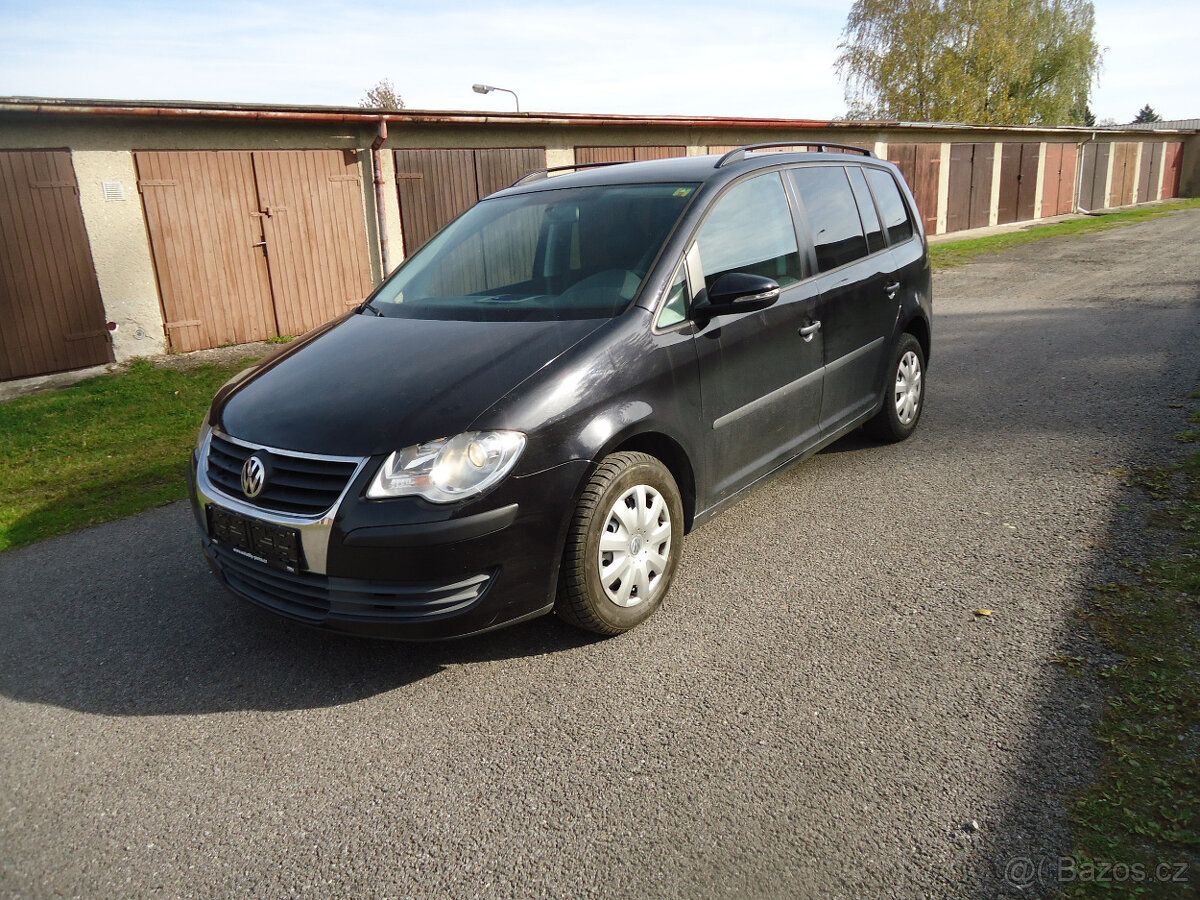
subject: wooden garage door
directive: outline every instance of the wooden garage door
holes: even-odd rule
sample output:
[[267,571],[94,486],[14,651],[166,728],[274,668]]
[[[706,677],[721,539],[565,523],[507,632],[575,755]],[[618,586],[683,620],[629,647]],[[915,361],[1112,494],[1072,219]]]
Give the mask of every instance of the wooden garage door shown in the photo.
[[575,151],[575,160],[577,164],[584,164],[610,162],[624,162],[660,159],[686,156],[686,146],[576,146]]
[[994,155],[994,143],[952,143],[951,150],[948,196],[947,232],[985,226],[989,224],[991,190]]
[[299,336],[359,304],[372,290],[360,169],[356,154],[333,150],[254,152],[254,165],[267,257],[278,333]]
[[1181,180],[1183,149],[1183,142],[1173,142],[1166,145],[1164,153],[1162,199],[1178,198]]
[[1007,142],[1002,145],[1002,151],[997,222],[1001,224],[1031,220],[1035,217],[1034,211],[1040,143],[1030,142]]
[[889,143],[887,148],[889,161],[897,165],[912,191],[928,234],[936,234],[939,193],[938,189],[941,158],[941,145],[937,143]]
[[77,184],[69,151],[0,151],[0,332],[0,381],[112,362],[113,358],[105,316],[79,201]]
[[1113,207],[1129,205],[1133,203],[1139,150],[1139,144],[1131,142],[1115,142],[1113,146],[1113,169],[1109,205]]
[[1161,167],[1162,144],[1147,142],[1142,145],[1137,194],[1137,202],[1141,203],[1158,199],[1159,179]]
[[266,253],[262,250],[263,234],[251,153],[197,151],[193,152],[136,152],[135,159],[163,306],[170,349],[181,352],[265,339],[277,335]]
[[1108,204],[1107,180],[1111,143],[1088,143],[1083,145],[1081,165],[1082,169],[1079,194],[1079,204],[1082,209],[1089,211],[1104,209]]
[[338,151],[138,151],[135,156],[171,350],[182,352],[305,332],[338,315],[363,298],[371,289],[359,166],[355,156]]
[[510,186],[524,174],[546,166],[545,148],[488,148],[484,149],[400,149],[395,151],[396,174],[406,255],[410,255],[422,246],[449,222],[484,197]]
[[1045,217],[1069,214],[1074,210],[1075,183],[1077,152],[1077,145],[1068,143],[1051,143],[1046,145],[1046,160],[1044,168],[1043,201],[1040,216]]

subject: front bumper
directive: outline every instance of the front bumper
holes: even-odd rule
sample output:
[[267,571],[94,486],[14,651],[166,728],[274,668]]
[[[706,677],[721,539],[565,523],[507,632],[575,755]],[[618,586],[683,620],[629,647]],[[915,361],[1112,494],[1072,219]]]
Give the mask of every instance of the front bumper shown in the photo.
[[[221,491],[207,477],[203,444],[190,467],[191,499],[206,558],[216,575],[232,593],[281,615],[310,626],[357,635],[412,640],[430,640],[473,635],[550,612],[553,605],[559,560],[577,489],[587,471],[587,461],[578,459],[539,473],[510,477],[484,498],[455,507],[441,507],[413,498],[369,502],[362,498],[378,461],[361,466],[336,505],[322,517],[305,519],[266,511]],[[300,564],[290,569],[254,556],[213,535],[209,507],[233,511],[254,521],[295,530],[301,547]]]

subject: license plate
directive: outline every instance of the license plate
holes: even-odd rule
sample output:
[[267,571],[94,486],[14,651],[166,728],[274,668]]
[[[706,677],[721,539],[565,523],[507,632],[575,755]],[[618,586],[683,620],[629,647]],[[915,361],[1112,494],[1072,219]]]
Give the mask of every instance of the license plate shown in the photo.
[[234,550],[280,569],[295,572],[299,571],[301,558],[299,534],[297,530],[253,519],[213,506],[208,506],[210,533],[219,542]]

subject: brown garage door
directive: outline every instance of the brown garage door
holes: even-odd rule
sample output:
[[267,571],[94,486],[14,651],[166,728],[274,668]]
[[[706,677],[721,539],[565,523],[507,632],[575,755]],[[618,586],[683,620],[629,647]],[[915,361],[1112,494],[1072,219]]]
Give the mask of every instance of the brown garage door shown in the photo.
[[1113,146],[1113,167],[1109,205],[1113,207],[1133,204],[1139,149],[1140,145],[1132,142],[1115,142]]
[[1162,145],[1158,143],[1146,142],[1142,146],[1137,195],[1137,202],[1141,203],[1158,199],[1159,181],[1161,170],[1161,163]]
[[1079,198],[1079,204],[1082,209],[1089,211],[1104,209],[1108,206],[1107,177],[1112,143],[1104,143],[1087,143],[1083,145],[1082,152]]
[[1181,180],[1183,149],[1183,142],[1173,142],[1167,144],[1164,152],[1163,175],[1162,199],[1178,198]]
[[889,143],[887,148],[889,161],[897,165],[912,191],[928,234],[936,234],[939,194],[939,178],[942,146],[938,143]]
[[278,151],[253,153],[259,203],[266,214],[262,219],[277,327],[281,334],[296,335],[309,331],[362,302],[372,289],[359,163],[355,154],[333,151]]
[[991,190],[994,155],[994,143],[952,143],[951,148],[948,196],[947,231],[951,232],[964,229],[982,227],[989,224]]
[[1043,201],[1040,216],[1047,217],[1068,214],[1074,210],[1075,182],[1077,154],[1077,145],[1066,143],[1051,143],[1046,145],[1046,158],[1043,188]]
[[486,196],[511,185],[523,175],[546,165],[544,148],[490,148],[486,149],[399,149],[394,152],[405,252],[409,256],[422,246],[447,223]]
[[78,196],[78,188],[69,151],[0,151],[0,366],[0,381],[107,363],[114,359]]
[[357,157],[338,151],[140,151],[135,154],[171,350],[186,351],[302,333],[334,317],[362,299],[372,289]]
[[1007,142],[1002,145],[1002,151],[997,222],[1001,224],[1031,220],[1035,217],[1034,212],[1038,165],[1040,153],[1040,143],[1030,142]]
[[624,162],[660,159],[686,156],[686,146],[576,146],[575,151],[575,160],[577,164],[585,164],[611,162]]

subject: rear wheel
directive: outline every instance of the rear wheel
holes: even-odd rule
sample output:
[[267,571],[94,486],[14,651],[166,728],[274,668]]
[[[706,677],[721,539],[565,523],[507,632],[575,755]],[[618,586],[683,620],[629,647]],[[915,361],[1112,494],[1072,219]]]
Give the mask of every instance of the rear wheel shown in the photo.
[[894,352],[888,371],[883,407],[868,424],[869,431],[879,439],[890,442],[903,441],[911,435],[918,423],[923,409],[925,357],[919,341],[912,334],[904,333]]
[[605,457],[590,479],[580,499],[568,533],[555,607],[555,613],[575,626],[601,634],[614,635],[629,630],[648,618],[661,605],[679,561],[683,530],[683,512],[679,490],[669,470],[656,458],[640,452],[622,452]]

